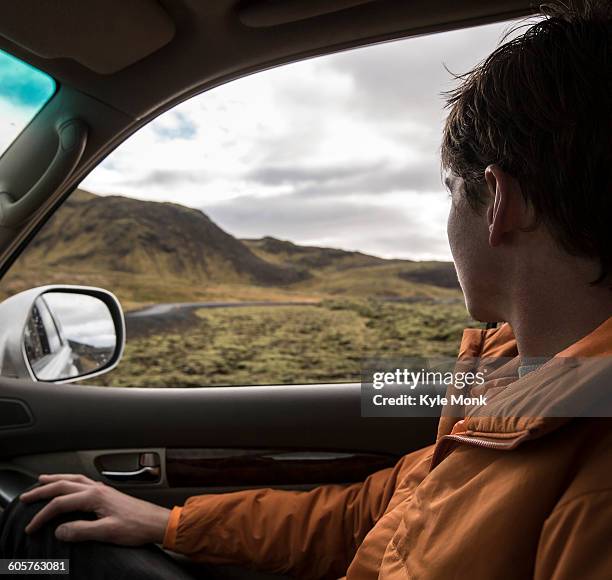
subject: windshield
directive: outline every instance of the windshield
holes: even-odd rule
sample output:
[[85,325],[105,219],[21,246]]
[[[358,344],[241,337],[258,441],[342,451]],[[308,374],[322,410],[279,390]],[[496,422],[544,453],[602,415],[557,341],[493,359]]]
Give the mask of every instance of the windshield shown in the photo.
[[55,92],[55,81],[46,74],[5,52],[0,50],[0,155],[6,150],[19,134],[42,108]]

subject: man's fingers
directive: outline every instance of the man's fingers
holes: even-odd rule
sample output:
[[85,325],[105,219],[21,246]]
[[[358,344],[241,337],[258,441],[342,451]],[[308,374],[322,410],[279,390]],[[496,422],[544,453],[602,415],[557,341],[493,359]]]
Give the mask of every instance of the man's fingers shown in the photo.
[[20,499],[26,503],[52,498],[61,495],[66,495],[70,493],[74,493],[88,489],[85,484],[66,480],[60,480],[39,486],[21,494]]
[[92,541],[108,541],[109,531],[109,527],[107,521],[108,517],[91,521],[79,520],[62,524],[58,526],[55,532],[56,538],[60,540],[69,542]]
[[74,511],[92,511],[92,495],[87,491],[80,492],[56,497],[43,507],[32,519],[25,529],[26,533],[33,533],[48,521],[61,514]]
[[42,483],[47,483],[55,481],[64,480],[87,484],[92,484],[97,483],[81,474],[73,474],[40,474],[38,479]]

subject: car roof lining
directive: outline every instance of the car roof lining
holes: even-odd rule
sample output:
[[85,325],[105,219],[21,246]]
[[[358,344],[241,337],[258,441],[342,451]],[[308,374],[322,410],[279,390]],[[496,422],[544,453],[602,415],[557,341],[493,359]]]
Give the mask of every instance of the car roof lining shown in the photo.
[[154,0],[63,0],[59,2],[51,0],[20,0],[5,4],[2,13],[1,32],[3,36],[35,55],[47,59],[70,59],[98,74],[105,75],[117,72],[158,50],[172,40],[175,32],[174,22],[165,10]]
[[244,25],[254,27],[266,27],[289,23],[339,11],[375,1],[376,0],[310,0],[306,2],[302,0],[245,0],[238,5],[237,9],[238,17]]

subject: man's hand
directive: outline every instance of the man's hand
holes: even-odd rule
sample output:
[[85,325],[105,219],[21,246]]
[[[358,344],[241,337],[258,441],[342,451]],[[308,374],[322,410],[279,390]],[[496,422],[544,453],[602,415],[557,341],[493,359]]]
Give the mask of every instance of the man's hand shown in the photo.
[[76,511],[94,512],[97,516],[97,520],[85,520],[63,523],[57,527],[55,534],[58,539],[71,542],[94,540],[128,546],[136,546],[148,543],[162,543],[169,516],[170,510],[142,500],[129,496],[99,482],[95,482],[84,476],[73,474],[39,475],[40,486],[24,493],[19,497],[23,502],[28,503],[46,499],[50,500],[32,519],[25,529],[26,533],[32,533],[53,518],[61,514]]

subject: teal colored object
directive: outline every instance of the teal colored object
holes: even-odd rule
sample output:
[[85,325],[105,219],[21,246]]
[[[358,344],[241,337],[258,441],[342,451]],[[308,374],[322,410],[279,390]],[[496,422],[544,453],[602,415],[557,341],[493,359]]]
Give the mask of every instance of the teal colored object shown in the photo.
[[0,154],[4,152],[54,94],[56,89],[56,83],[53,78],[39,70],[5,52],[0,49]]

